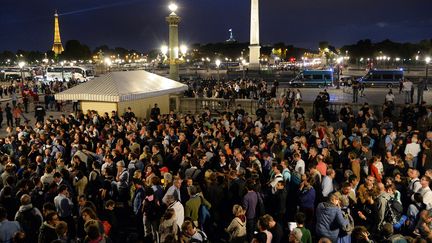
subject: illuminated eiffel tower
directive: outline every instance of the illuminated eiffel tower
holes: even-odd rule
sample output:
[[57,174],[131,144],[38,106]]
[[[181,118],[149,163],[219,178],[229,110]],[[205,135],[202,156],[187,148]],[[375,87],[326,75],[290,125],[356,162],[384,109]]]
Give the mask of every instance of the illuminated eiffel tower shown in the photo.
[[55,54],[56,55],[61,54],[64,50],[64,49],[61,42],[60,31],[57,11],[55,11],[54,18],[55,16],[54,23],[54,41],[53,45],[52,50]]

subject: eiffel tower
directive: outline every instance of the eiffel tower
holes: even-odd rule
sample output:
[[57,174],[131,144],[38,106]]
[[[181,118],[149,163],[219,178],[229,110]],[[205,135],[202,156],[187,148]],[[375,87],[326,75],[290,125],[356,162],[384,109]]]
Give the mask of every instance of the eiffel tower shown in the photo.
[[53,45],[52,50],[55,54],[56,55],[61,54],[64,50],[64,49],[61,42],[60,31],[57,11],[55,11],[54,18],[55,16],[54,23],[54,41]]

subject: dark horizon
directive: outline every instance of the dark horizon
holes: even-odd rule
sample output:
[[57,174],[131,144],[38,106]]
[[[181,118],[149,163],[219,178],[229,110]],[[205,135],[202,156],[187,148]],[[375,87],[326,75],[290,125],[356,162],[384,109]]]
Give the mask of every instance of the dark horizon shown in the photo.
[[[36,2],[30,1],[15,2],[9,1],[4,3],[0,11],[3,34],[0,38],[0,49],[14,51],[19,49],[28,50],[46,51],[50,49],[53,41],[53,16],[55,8],[60,14],[60,25],[63,44],[68,40],[76,39],[92,48],[106,44],[111,48],[120,47],[146,52],[152,49],[158,49],[168,38],[168,28],[164,19],[169,13],[167,6],[169,1],[143,0],[120,1],[116,0],[96,0],[91,2],[79,0],[73,2],[41,0]],[[296,46],[316,50],[320,41],[327,41],[336,47],[353,44],[362,39],[371,39],[374,43],[387,39],[397,42],[409,42],[416,43],[422,40],[432,38],[432,17],[427,13],[432,7],[432,1],[422,0],[409,4],[402,0],[385,0],[379,1],[366,0],[361,2],[347,2],[340,0],[317,2],[310,0],[290,2],[283,0],[274,0],[270,2],[261,0],[260,25],[260,37],[261,45],[272,44],[282,42]],[[217,1],[205,0],[198,1],[185,0],[177,1],[179,6],[178,14],[181,18],[179,42],[189,45],[196,43],[218,43],[228,39],[228,29],[232,28],[236,39],[240,42],[249,42],[249,20],[250,4],[248,0],[240,1],[221,0]]]

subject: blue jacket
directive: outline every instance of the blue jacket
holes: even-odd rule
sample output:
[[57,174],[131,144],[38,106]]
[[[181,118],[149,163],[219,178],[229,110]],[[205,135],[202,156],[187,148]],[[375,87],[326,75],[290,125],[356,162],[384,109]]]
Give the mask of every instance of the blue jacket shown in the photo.
[[317,220],[316,227],[316,232],[319,237],[325,237],[329,238],[332,242],[336,242],[339,235],[340,230],[344,227],[348,225],[348,220],[345,219],[340,208],[332,204],[327,202],[322,202],[317,207],[316,216]]

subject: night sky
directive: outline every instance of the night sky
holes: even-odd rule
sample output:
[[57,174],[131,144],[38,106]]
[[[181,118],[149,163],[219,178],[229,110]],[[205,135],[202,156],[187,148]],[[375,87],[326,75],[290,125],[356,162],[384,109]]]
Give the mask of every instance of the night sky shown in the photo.
[[[56,8],[61,15],[60,20],[61,36],[63,41],[77,39],[93,48],[99,45],[106,44],[112,47],[118,46],[144,51],[154,48],[159,48],[168,37],[168,29],[164,17],[169,14],[167,0],[2,0],[0,7],[0,50],[39,50],[44,51],[50,49],[53,41],[53,13]],[[336,46],[353,43],[360,39],[370,38],[374,41],[380,41],[387,38],[399,42],[409,41],[416,42],[420,40],[432,38],[432,0],[426,0],[311,0],[261,0],[260,4],[261,44],[269,44],[281,41],[301,47],[317,48],[319,41],[326,40]],[[180,0],[178,13],[182,18],[180,29],[180,42],[188,44],[197,43],[220,42],[228,39],[228,29],[233,28],[236,39],[243,42],[249,39],[250,0]]]

